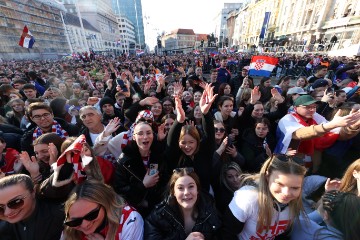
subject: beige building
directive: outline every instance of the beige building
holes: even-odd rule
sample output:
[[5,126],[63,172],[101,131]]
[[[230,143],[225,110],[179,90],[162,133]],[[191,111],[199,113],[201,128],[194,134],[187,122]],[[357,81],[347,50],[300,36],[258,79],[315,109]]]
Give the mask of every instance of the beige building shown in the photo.
[[163,51],[174,52],[179,52],[188,53],[193,51],[195,47],[196,35],[193,30],[194,29],[177,29],[175,30],[174,30],[170,33],[164,35],[161,40],[162,42],[162,46],[164,47]]
[[[256,0],[248,0],[239,11],[230,13],[227,18],[227,36],[231,38],[231,45],[236,46],[240,49],[250,48],[253,46],[264,46],[268,49],[273,50],[278,50],[280,48],[292,51],[304,51],[333,50],[346,48],[353,45],[360,44],[360,0]],[[264,19],[265,12],[271,12],[267,30],[264,39],[260,39],[260,34]]]

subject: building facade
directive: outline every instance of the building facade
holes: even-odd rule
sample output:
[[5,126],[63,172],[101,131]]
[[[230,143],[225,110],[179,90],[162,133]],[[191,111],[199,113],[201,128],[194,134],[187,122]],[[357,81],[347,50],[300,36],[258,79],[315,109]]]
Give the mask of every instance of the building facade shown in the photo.
[[[117,19],[111,8],[111,0],[61,0],[65,7],[69,12],[79,16],[79,18],[84,19],[92,26],[100,32],[102,41],[102,49],[96,52],[99,53],[120,55],[123,51],[121,45],[117,44],[119,37],[119,32],[117,23]],[[85,33],[82,34],[86,35]]]
[[80,20],[77,16],[67,13],[63,15],[65,25],[66,33],[68,36],[70,46],[73,52],[85,52],[89,49],[93,50],[97,52],[105,50],[104,43],[102,39],[101,32],[90,24],[87,20],[83,19],[82,20],[83,29],[81,26]]
[[126,53],[135,54],[136,48],[136,41],[135,28],[131,21],[127,18],[124,16],[119,16],[121,17],[117,17],[119,32],[120,32],[119,45],[120,43],[123,50],[123,53]]
[[193,51],[195,47],[196,35],[193,30],[194,29],[178,29],[174,30],[170,33],[164,35],[161,40],[164,47],[163,51],[165,51],[175,53],[177,52],[188,53]]
[[[354,45],[360,45],[360,2],[356,0],[305,0],[301,1],[291,0],[249,0],[243,4],[241,9],[232,12],[227,15],[226,36],[231,38],[231,45],[243,49],[256,48],[260,46],[266,50],[275,51],[281,50],[294,51],[328,51],[347,48]],[[260,34],[263,24],[266,11],[270,13],[270,17],[264,38],[260,39]]]
[[[53,2],[29,0],[27,1],[15,0],[0,1],[0,39],[1,43],[0,48],[0,58],[5,59],[41,59],[58,58],[66,55],[70,53],[69,45],[68,46],[62,21],[60,11],[65,11],[63,6],[54,1]],[[32,49],[24,48],[18,45],[25,24],[35,38],[35,43]]]
[[143,17],[141,0],[111,0],[112,8],[113,9],[115,14],[119,16],[124,16],[130,20],[134,26],[135,28],[136,41],[141,47],[143,50],[145,47],[145,39],[144,28]]

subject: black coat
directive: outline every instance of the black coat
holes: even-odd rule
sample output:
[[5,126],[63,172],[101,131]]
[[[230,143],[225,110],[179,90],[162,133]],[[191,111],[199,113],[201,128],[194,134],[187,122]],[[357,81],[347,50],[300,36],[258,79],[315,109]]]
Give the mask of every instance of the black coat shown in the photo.
[[213,120],[211,115],[209,111],[203,118],[202,124],[205,131],[206,136],[204,136],[200,144],[199,151],[194,155],[193,159],[185,155],[179,147],[179,138],[182,127],[182,124],[175,121],[169,132],[167,137],[166,158],[167,168],[167,172],[171,175],[173,170],[176,168],[192,167],[198,176],[199,176],[202,188],[205,192],[209,192],[212,175],[208,173],[212,173],[212,160],[214,151],[215,141],[215,134]]
[[[32,154],[33,155],[34,155],[33,146],[32,148],[33,138],[33,134],[35,130],[36,127],[35,127],[25,132],[21,139],[21,150],[23,151],[27,151],[31,157]],[[58,118],[54,118],[68,134],[70,136],[78,136],[79,132],[78,128],[75,125],[67,123],[65,120]]]
[[[136,208],[141,213],[145,215],[150,212],[153,206],[154,206],[161,201],[165,184],[163,176],[163,172],[161,146],[158,142],[154,141],[151,147],[151,151],[149,160],[149,164],[153,163],[158,164],[160,175],[160,180],[153,188],[144,188],[143,180],[147,171],[145,167],[137,145],[135,141],[131,141],[123,150],[123,152],[117,161],[113,185],[115,191],[125,199],[128,204]],[[148,202],[148,208],[141,206],[144,200]]]
[[[169,203],[177,200],[169,198],[169,199],[158,204],[145,221],[144,232],[144,240],[183,240],[187,238],[184,228],[184,222],[179,209],[175,203],[171,204]],[[198,217],[196,218],[196,222],[191,232],[201,232],[204,236],[206,240],[217,239],[218,234],[221,226],[221,221],[217,214],[212,197],[203,192],[198,195]]]
[[63,229],[63,223],[65,216],[63,208],[60,204],[56,204],[50,203],[46,201],[37,200],[37,212],[35,218],[35,224],[34,236],[29,236],[25,239],[22,239],[17,231],[17,225],[21,223],[11,224],[7,222],[0,221],[0,238],[5,240],[9,239],[14,240],[49,240],[60,239],[61,234]]

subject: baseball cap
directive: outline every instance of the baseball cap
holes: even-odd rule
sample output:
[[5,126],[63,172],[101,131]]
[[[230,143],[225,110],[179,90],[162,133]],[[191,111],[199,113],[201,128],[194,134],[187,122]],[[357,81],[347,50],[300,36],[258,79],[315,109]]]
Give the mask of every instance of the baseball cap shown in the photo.
[[294,101],[294,106],[298,106],[303,105],[301,106],[306,106],[310,105],[314,103],[318,103],[320,101],[315,100],[314,98],[309,95],[303,95],[299,97],[295,100]]
[[293,87],[291,88],[287,91],[287,95],[297,94],[302,95],[304,95],[308,93],[306,92],[300,87]]
[[327,80],[323,79],[318,79],[311,85],[313,89],[319,88],[320,87],[324,87],[328,86],[329,82]]

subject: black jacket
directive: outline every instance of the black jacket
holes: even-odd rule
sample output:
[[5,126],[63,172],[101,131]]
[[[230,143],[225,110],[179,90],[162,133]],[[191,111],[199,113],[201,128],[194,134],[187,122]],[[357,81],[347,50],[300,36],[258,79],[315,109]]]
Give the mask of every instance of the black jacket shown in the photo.
[[[155,141],[152,143],[150,156],[149,160],[149,164],[153,163],[157,163],[160,174],[160,180],[153,188],[144,188],[143,180],[147,170],[145,167],[137,145],[135,141],[131,141],[130,144],[125,147],[122,154],[117,161],[113,185],[115,191],[119,194],[126,200],[128,204],[136,208],[141,213],[145,215],[150,212],[153,206],[154,206],[161,201],[165,183],[164,183],[162,174],[163,172],[161,146]],[[148,204],[148,208],[142,206],[144,199]]]
[[171,176],[173,170],[176,168],[192,167],[198,176],[199,176],[202,188],[205,192],[209,192],[212,175],[211,177],[212,167],[212,159],[214,151],[215,145],[215,134],[213,120],[209,111],[203,118],[202,123],[206,136],[204,136],[200,143],[199,151],[195,154],[193,159],[185,155],[179,147],[179,138],[182,127],[182,124],[175,121],[173,125],[170,129],[167,138],[166,156],[167,170]]
[[[27,151],[31,157],[32,154],[33,155],[34,155],[33,146],[32,148],[33,138],[33,134],[35,130],[36,127],[35,127],[25,132],[21,139],[21,150],[23,151]],[[67,123],[66,121],[60,118],[54,118],[68,134],[70,136],[78,136],[79,132],[78,128],[75,125]]]
[[[144,228],[144,240],[183,240],[187,238],[184,228],[184,222],[179,209],[176,204],[176,200],[171,198],[158,204],[145,221]],[[204,236],[206,240],[217,239],[221,225],[221,222],[217,214],[212,197],[203,192],[198,195],[198,216],[195,225],[192,230],[192,232],[201,232]]]
[[0,221],[0,238],[6,240],[49,240],[60,239],[61,234],[63,229],[63,223],[65,216],[63,208],[60,204],[54,204],[47,201],[37,200],[37,206],[34,213],[32,213],[37,215],[33,216],[35,223],[34,236],[29,236],[29,234],[26,238],[21,238],[19,233],[17,229],[21,228],[22,225],[18,226],[20,223],[11,224],[7,222]]

